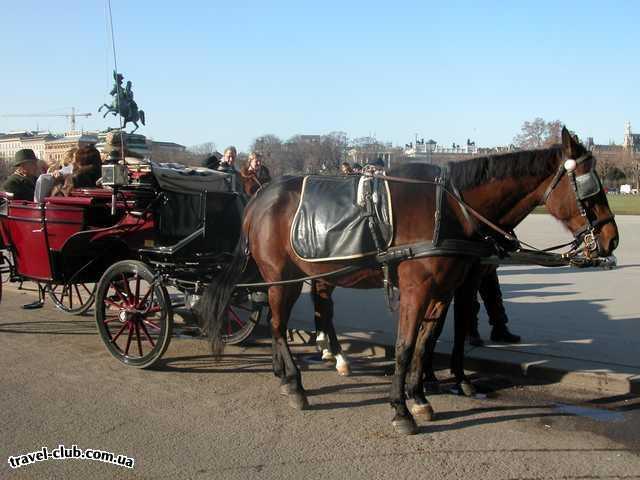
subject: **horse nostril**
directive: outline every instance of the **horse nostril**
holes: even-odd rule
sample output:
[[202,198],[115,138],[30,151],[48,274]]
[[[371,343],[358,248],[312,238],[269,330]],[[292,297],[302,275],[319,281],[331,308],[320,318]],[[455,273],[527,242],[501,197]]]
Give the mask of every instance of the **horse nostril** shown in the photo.
[[611,242],[610,249],[611,252],[617,248],[619,240],[618,236],[617,236],[613,238]]

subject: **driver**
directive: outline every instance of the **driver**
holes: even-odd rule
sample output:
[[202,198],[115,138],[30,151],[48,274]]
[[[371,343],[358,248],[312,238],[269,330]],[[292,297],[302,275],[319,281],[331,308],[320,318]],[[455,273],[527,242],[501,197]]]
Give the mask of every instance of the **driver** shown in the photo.
[[16,152],[12,165],[14,171],[6,180],[3,185],[3,190],[13,194],[13,198],[17,200],[22,200],[33,201],[35,188],[35,184],[37,177],[40,173],[40,169],[36,155],[32,149],[22,149]]

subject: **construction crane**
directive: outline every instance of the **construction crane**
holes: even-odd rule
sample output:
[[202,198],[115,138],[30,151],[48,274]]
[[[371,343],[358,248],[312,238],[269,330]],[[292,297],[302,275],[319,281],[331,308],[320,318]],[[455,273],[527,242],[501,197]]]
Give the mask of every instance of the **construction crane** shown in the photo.
[[0,114],[0,117],[65,117],[70,119],[71,131],[76,131],[76,117],[88,117],[92,115],[91,113],[76,113],[75,107],[71,107],[71,114]]

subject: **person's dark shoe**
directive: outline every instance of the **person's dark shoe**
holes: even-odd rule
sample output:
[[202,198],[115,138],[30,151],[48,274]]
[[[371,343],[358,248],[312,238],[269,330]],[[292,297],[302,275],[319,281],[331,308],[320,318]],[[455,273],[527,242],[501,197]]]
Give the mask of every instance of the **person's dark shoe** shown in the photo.
[[521,341],[521,337],[510,332],[505,324],[502,326],[497,326],[493,327],[490,337],[492,341],[496,342],[513,343],[518,343]]
[[467,336],[467,341],[469,345],[477,347],[480,346],[484,346],[484,342],[477,331],[473,332]]
[[44,300],[38,300],[31,303],[26,304],[22,305],[22,309],[29,310],[42,308],[44,304]]

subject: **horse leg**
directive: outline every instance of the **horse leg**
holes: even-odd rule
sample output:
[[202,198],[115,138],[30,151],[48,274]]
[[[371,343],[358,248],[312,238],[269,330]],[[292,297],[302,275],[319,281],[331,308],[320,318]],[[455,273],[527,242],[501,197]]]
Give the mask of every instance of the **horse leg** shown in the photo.
[[406,380],[416,343],[418,325],[423,320],[426,309],[426,299],[429,288],[429,282],[423,281],[405,281],[400,274],[400,311],[398,323],[395,359],[395,371],[390,393],[390,401],[395,413],[392,423],[398,433],[407,434],[414,434],[418,430],[414,419],[407,407],[405,390]]
[[322,359],[327,360],[336,359],[336,369],[340,375],[347,376],[351,374],[349,363],[340,346],[333,322],[333,303],[331,295],[335,288],[334,286],[321,280],[317,280],[312,282],[312,296],[314,304],[314,318],[318,334],[316,342],[322,353]]
[[428,393],[440,393],[439,381],[434,373],[433,363],[435,348],[437,341],[441,335],[450,305],[448,301],[439,318],[435,320],[432,333],[428,336],[424,354],[422,361],[423,377],[423,390]]
[[286,332],[288,320],[293,306],[300,294],[301,284],[289,286],[274,286],[269,288],[269,302],[271,309],[271,324],[273,355],[273,364],[274,374],[281,379],[280,394],[288,396],[290,405],[298,409],[304,409],[308,404],[302,384],[300,372],[289,349]]
[[462,285],[455,291],[454,326],[454,343],[451,360],[451,372],[455,378],[456,384],[460,391],[466,396],[473,396],[476,392],[474,387],[464,373],[464,350],[465,338],[469,329],[469,325],[473,314],[474,304],[474,300],[477,295],[479,283],[481,279],[481,272],[479,266],[474,266],[465,279]]
[[139,127],[140,126],[136,123],[138,122],[133,121],[135,122],[131,122],[135,125],[135,127],[132,131],[132,132],[129,133],[133,134]]
[[408,396],[414,400],[411,411],[415,416],[420,416],[424,418],[428,421],[432,420],[434,416],[433,410],[425,395],[424,378],[425,372],[429,376],[429,380],[437,382],[432,365],[432,354],[429,363],[425,361],[429,347],[433,355],[433,347],[442,329],[442,325],[447,313],[449,302],[445,302],[434,300],[429,305],[425,317],[421,323],[417,334],[416,345],[412,360],[410,373],[407,388]]

